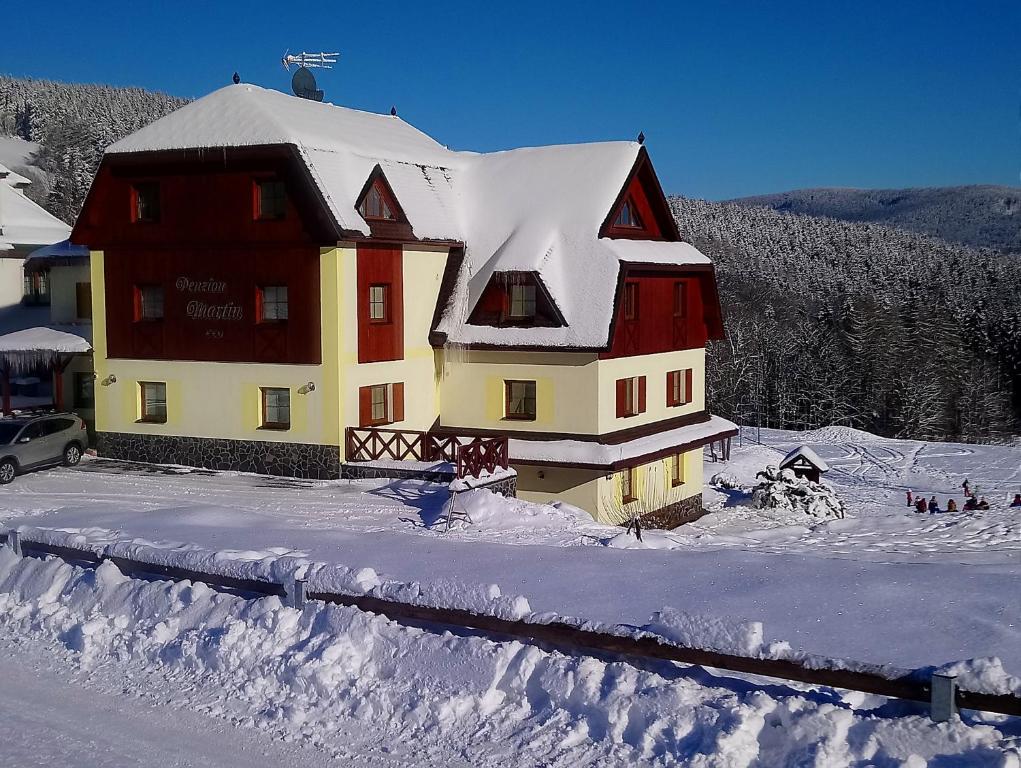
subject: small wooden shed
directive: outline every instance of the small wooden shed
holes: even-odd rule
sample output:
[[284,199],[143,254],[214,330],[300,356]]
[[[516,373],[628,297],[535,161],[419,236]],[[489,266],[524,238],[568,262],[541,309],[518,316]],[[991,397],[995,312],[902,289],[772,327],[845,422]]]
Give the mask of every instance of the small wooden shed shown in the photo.
[[813,482],[819,482],[822,474],[829,470],[828,464],[809,447],[805,445],[801,445],[787,454],[779,466],[780,470],[791,468],[797,477],[805,478]]

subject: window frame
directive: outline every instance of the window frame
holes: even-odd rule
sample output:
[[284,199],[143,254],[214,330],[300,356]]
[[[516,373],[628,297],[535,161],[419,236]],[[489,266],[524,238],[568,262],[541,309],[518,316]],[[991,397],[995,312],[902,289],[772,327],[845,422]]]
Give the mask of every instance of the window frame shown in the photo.
[[684,458],[684,453],[676,453],[671,455],[670,461],[671,463],[671,487],[675,488],[684,485],[686,481],[685,475]]
[[[375,179],[358,205],[358,213],[367,221],[374,221],[397,222],[398,218],[394,205],[379,179]],[[378,199],[381,212],[377,215],[369,212],[369,199],[374,195]]]
[[[135,224],[155,224],[160,223],[162,215],[161,187],[159,182],[154,180],[132,182],[131,191],[131,222]],[[143,200],[148,193],[153,193],[152,206],[153,210],[148,211],[146,216],[142,216],[142,206]]]
[[[162,424],[167,423],[169,412],[167,396],[166,382],[146,381],[139,381],[140,413],[140,418],[137,420],[141,423]],[[163,387],[163,412],[161,417],[159,414],[150,413],[147,407],[146,391],[148,387]]]
[[635,467],[628,467],[620,470],[620,481],[621,501],[623,505],[637,501],[638,497],[634,495],[635,477]]
[[640,414],[639,391],[641,377],[637,376],[623,378],[625,382],[624,411],[621,417],[632,417]]
[[[255,178],[253,182],[253,212],[255,221],[279,221],[286,218],[287,210],[287,198],[285,182],[278,178]],[[279,189],[279,194],[268,197],[275,205],[279,205],[279,210],[268,213],[264,211],[264,186],[272,185]]]
[[[165,315],[165,294],[164,285],[157,283],[140,283],[134,285],[135,299],[135,314],[134,321],[140,323],[151,323],[164,321]],[[155,315],[151,316],[146,314],[146,303],[145,299],[147,290],[154,290],[159,292],[159,302],[160,312],[158,316]]]
[[[379,384],[377,385],[369,385],[370,393],[369,411],[370,421],[373,425],[387,424],[393,423],[392,414],[393,410],[392,395],[392,385],[388,384]],[[382,391],[382,402],[383,414],[381,418],[376,418],[376,393]]]
[[673,317],[678,318],[686,318],[688,309],[687,281],[675,281],[674,285],[673,300],[674,304],[673,309]]
[[[373,324],[387,324],[391,322],[390,302],[391,284],[387,283],[375,283],[368,286],[369,291],[367,307],[368,317],[368,321]],[[382,305],[382,315],[379,317],[373,317],[373,308],[378,305]],[[373,291],[379,288],[382,292],[382,301],[374,301]]]
[[[614,219],[613,228],[639,230],[643,229],[643,224],[641,218],[637,212],[633,197],[629,195],[620,206]],[[629,221],[625,223],[621,221],[623,215],[626,209]]]
[[622,301],[623,305],[623,317],[625,321],[633,322],[639,320],[640,313],[639,296],[639,284],[635,281],[625,281],[623,291]]
[[[524,320],[536,318],[538,292],[537,287],[534,283],[520,281],[511,283],[508,287],[508,318],[514,320]],[[520,295],[516,297],[515,292],[530,293],[530,296]],[[517,310],[515,304],[519,305]]]
[[[261,423],[259,428],[267,430],[284,431],[291,429],[291,396],[290,388],[286,387],[260,387]],[[269,415],[270,407],[279,409],[283,407],[278,404],[270,406],[269,401],[270,394],[278,395],[281,393],[286,393],[286,401],[287,421],[270,420]]]
[[[276,284],[270,285],[258,285],[256,289],[257,313],[257,324],[264,325],[285,324],[289,319],[289,292],[287,284]],[[282,303],[278,297],[267,301],[267,291],[280,291],[284,291],[284,298]],[[269,306],[277,307],[277,317],[267,317],[266,313]],[[284,307],[284,317],[279,316],[279,306]]]
[[[504,381],[504,416],[505,420],[522,421],[537,421],[537,386],[535,380],[522,380],[514,379]],[[523,385],[527,390],[520,400],[526,407],[531,401],[531,410],[521,414],[515,413],[512,409],[511,404],[513,400],[513,388],[518,385]],[[531,397],[527,396],[529,387],[531,391]]]

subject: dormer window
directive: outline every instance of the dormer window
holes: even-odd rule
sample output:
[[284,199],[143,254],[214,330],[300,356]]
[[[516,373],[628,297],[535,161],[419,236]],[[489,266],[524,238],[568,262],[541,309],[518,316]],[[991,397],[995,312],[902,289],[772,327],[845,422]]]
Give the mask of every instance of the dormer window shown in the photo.
[[132,206],[131,213],[133,222],[158,222],[160,218],[160,191],[158,182],[141,182],[132,186]]
[[359,207],[359,213],[367,220],[396,220],[392,207],[388,204],[385,193],[382,189],[378,180],[372,184]]
[[272,220],[285,218],[286,208],[286,199],[284,182],[277,180],[257,180],[255,184],[255,210],[256,218],[260,220]]
[[531,318],[535,316],[536,308],[536,286],[531,284],[513,284],[509,286],[510,292],[510,298],[509,317],[517,319],[524,318]]
[[614,227],[633,228],[638,229],[642,227],[642,223],[635,209],[633,201],[627,198],[621,207],[614,222]]

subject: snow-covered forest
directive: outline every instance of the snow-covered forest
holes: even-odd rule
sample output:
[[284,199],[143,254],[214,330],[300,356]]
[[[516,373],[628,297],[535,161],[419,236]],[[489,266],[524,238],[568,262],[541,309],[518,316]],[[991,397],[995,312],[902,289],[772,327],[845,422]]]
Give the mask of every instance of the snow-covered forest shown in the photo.
[[[929,236],[872,224],[781,213],[766,208],[671,198],[683,235],[716,260],[729,339],[712,345],[708,365],[710,409],[724,416],[776,428],[811,428],[843,423],[886,436],[990,440],[1021,432],[1021,257],[953,244]],[[16,136],[42,145],[31,166],[14,169],[34,179],[29,194],[57,216],[71,223],[78,212],[106,145],[174,110],[186,100],[135,88],[71,84],[0,76],[0,135]],[[933,216],[934,226],[953,218],[943,194]]]
[[935,238],[872,224],[780,213],[774,210],[681,198],[670,199],[682,233],[716,261],[728,338],[710,347],[707,369],[710,409],[748,424],[800,429],[840,423],[888,436],[986,441],[1021,432],[1021,258],[996,251],[951,244]]
[[15,136],[42,145],[31,167],[14,169],[34,180],[28,195],[63,220],[71,224],[80,210],[92,178],[106,146],[124,136],[156,120],[184,104],[186,100],[137,88],[125,88],[88,84],[65,84],[51,81],[0,76],[0,135]]

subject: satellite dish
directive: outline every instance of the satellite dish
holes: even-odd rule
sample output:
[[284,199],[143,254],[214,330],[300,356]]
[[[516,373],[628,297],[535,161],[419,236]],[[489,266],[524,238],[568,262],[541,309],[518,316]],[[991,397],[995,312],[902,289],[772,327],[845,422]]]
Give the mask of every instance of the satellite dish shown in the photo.
[[295,95],[301,98],[317,101],[322,101],[324,96],[323,91],[317,89],[317,83],[311,71],[307,68],[303,66],[297,69],[292,78],[292,90]]

